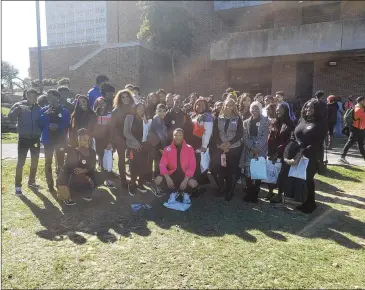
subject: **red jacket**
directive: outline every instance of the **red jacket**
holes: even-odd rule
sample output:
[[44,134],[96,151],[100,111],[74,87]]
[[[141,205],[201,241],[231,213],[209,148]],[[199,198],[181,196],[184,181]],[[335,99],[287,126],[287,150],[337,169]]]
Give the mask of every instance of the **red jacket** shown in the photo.
[[[186,177],[192,178],[194,175],[196,167],[196,163],[195,154],[193,147],[187,144],[184,139],[182,146],[180,156],[180,160],[181,168],[184,173]],[[173,142],[169,146],[165,147],[162,156],[159,167],[160,167],[160,175],[164,175],[168,174],[169,175],[173,174],[177,168],[177,150]]]

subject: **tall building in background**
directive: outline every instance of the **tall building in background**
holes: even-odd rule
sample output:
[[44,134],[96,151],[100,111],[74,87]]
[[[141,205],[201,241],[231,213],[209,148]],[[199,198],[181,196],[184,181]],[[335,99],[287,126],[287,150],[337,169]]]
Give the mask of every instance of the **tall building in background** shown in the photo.
[[106,42],[106,1],[46,1],[45,5],[47,32],[47,42],[49,46],[56,45],[61,45],[77,43],[96,42]]

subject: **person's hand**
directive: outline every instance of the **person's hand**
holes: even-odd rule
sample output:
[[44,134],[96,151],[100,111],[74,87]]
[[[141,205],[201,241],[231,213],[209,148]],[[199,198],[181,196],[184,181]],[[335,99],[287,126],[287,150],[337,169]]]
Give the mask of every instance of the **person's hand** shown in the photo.
[[219,148],[223,150],[224,151],[228,150],[230,145],[230,143],[229,142],[225,142],[221,144]]
[[187,187],[188,181],[188,179],[184,179],[180,185],[180,190],[184,191]]
[[204,153],[207,151],[207,148],[201,147],[199,150]]
[[259,151],[257,148],[253,147],[252,149],[251,147],[251,151],[255,156],[255,154],[258,155]]
[[74,170],[74,174],[78,175],[81,174],[85,173],[88,171],[86,169],[82,168],[75,168]]
[[108,143],[107,147],[106,145],[106,150],[112,150],[113,148],[112,144],[110,143]]
[[166,179],[166,181],[168,188],[173,189],[175,187],[174,184],[174,183],[170,176],[167,176]]
[[137,152],[140,152],[142,149],[142,144],[138,143],[137,148],[136,147]]
[[53,131],[57,130],[59,126],[58,124],[54,123],[50,123],[49,125],[49,129]]

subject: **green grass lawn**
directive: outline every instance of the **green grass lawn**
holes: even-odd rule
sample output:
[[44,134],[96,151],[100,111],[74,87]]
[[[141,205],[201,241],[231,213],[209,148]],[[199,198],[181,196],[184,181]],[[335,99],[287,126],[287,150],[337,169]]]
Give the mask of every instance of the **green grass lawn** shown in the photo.
[[18,134],[16,133],[2,133],[1,136],[1,143],[4,144],[10,144],[17,143],[18,141]]
[[1,113],[5,115],[9,115],[8,114],[10,110],[10,108],[5,107],[1,106]]
[[[24,197],[14,197],[14,183],[15,161],[2,161],[2,278],[3,288],[346,288],[363,288],[365,284],[365,168],[329,166],[328,177],[317,177],[318,209],[310,216],[292,210],[292,205],[274,205],[261,201],[256,205],[242,203],[242,194],[239,188],[232,202],[213,197],[211,188],[200,198],[192,200],[192,207],[186,212],[177,212],[162,207],[163,199],[157,199],[150,193],[130,197],[126,192],[101,188],[95,192],[93,201],[88,203],[79,197],[75,198],[77,205],[73,207],[65,207],[59,204],[49,192],[42,188],[38,194],[24,187]],[[141,201],[149,202],[153,206],[152,210],[132,211],[129,204]],[[43,178],[44,169],[42,160],[39,167],[39,183],[45,186]],[[25,176],[30,171],[26,167]]]

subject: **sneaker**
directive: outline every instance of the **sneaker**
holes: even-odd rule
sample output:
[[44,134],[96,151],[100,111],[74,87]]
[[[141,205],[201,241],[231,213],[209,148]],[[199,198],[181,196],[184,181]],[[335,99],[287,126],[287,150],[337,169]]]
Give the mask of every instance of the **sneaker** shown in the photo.
[[165,195],[165,194],[161,188],[160,186],[159,186],[154,183],[151,186],[151,190],[153,194],[157,197],[161,197]]
[[128,192],[130,196],[135,196],[137,188],[136,189],[136,185],[130,182],[128,184]]
[[137,190],[143,193],[146,193],[148,191],[145,187],[145,185],[140,185],[138,182],[137,186]]
[[82,198],[86,201],[92,201],[92,197],[90,196],[85,196]]
[[341,163],[348,164],[350,163],[344,158],[346,157],[341,157],[338,161]]
[[40,185],[39,185],[35,183],[28,183],[28,187],[35,189],[40,189],[41,188]]
[[15,195],[17,196],[21,196],[22,195],[22,191],[21,187],[15,187]]
[[186,204],[191,204],[191,200],[189,194],[188,193],[184,193],[183,196],[183,203]]
[[175,203],[177,202],[176,198],[177,200],[178,194],[176,192],[172,192],[170,195],[169,200],[168,198],[168,203],[171,204]]
[[64,200],[64,203],[69,206],[76,205],[76,202],[70,199],[66,200]]

